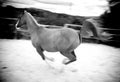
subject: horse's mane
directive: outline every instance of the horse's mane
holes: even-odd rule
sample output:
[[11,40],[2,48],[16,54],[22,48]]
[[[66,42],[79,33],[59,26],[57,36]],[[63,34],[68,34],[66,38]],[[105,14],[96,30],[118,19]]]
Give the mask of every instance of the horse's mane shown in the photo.
[[26,18],[30,20],[27,20],[33,23],[33,24],[38,26],[39,25],[37,21],[30,13],[25,10],[24,13],[28,18]]

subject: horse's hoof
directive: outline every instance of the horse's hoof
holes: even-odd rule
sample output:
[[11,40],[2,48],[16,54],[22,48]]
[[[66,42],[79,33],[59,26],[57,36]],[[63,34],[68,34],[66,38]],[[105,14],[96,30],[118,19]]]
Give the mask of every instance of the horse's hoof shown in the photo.
[[54,62],[54,58],[50,58],[51,61]]
[[74,60],[64,59],[63,62],[63,64],[67,65],[68,64],[72,63],[72,62],[76,61],[76,59]]
[[53,62],[54,62],[54,58],[48,58],[48,60],[52,61]]
[[62,63],[66,65],[71,61],[68,59],[64,59]]

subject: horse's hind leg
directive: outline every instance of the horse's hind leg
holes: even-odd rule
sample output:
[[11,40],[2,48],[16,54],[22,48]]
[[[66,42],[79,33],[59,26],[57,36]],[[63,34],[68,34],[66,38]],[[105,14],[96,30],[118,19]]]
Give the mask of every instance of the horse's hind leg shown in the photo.
[[41,54],[42,59],[45,60],[45,55],[43,53],[43,49],[39,48],[36,48],[36,49],[39,54],[40,56]]
[[74,52],[75,51],[70,52],[59,52],[70,60],[68,61],[69,60],[65,60],[62,62],[66,65],[75,61],[76,61],[76,56]]
[[70,53],[76,57],[75,52],[73,51]]

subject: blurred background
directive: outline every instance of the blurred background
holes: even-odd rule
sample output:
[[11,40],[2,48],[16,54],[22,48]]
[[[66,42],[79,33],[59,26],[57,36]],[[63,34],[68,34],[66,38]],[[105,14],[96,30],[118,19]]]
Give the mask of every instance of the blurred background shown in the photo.
[[[26,10],[32,14],[38,22],[38,23],[48,25],[64,26],[64,24],[69,24],[82,25],[83,27],[81,35],[84,43],[85,42],[90,43],[90,42],[104,44],[117,47],[120,47],[120,20],[119,22],[120,16],[120,12],[118,11],[120,8],[120,1],[118,0],[68,0],[48,0],[50,1],[44,0],[0,0],[0,38],[3,39],[30,39],[29,34],[30,33],[27,33],[19,31],[16,30],[15,25],[18,20],[22,15],[24,10]],[[87,39],[86,36],[89,36],[89,34],[87,35],[83,34],[86,32],[84,31],[91,31],[93,35]],[[93,37],[95,36],[94,33],[93,29],[95,28],[98,34],[97,39]],[[92,19],[94,21],[89,21],[90,18],[90,20]],[[91,28],[92,28],[92,29],[88,29]]]

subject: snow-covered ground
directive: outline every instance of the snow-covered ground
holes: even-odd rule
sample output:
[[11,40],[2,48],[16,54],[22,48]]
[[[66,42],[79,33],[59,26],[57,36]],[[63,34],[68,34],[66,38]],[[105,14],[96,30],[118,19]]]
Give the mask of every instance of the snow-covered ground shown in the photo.
[[53,57],[55,59],[54,62],[48,61],[47,62],[49,63],[47,63],[41,59],[41,58],[38,54],[35,49],[32,45],[30,41],[26,40],[0,40],[0,70],[1,80],[3,80],[3,82],[120,82],[120,49],[115,48],[111,47],[105,45],[97,44],[84,43],[79,46],[75,51],[75,52],[77,56],[77,61],[74,62],[68,65],[64,65],[61,63],[64,58],[59,52],[52,53],[50,52],[45,52],[45,55],[49,57]]

